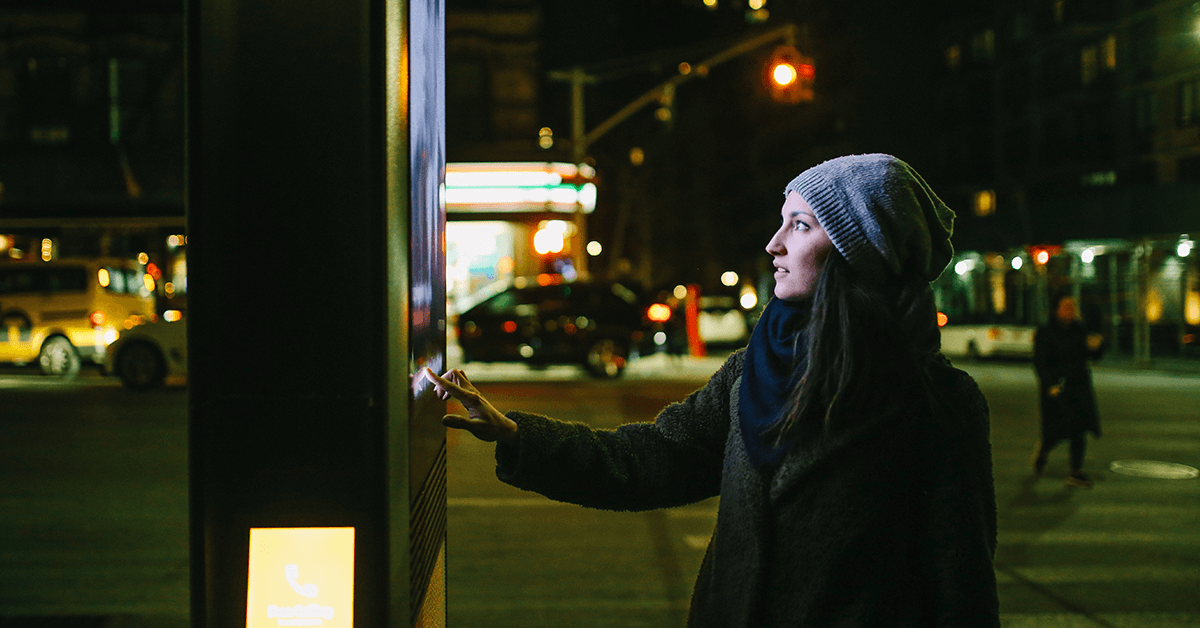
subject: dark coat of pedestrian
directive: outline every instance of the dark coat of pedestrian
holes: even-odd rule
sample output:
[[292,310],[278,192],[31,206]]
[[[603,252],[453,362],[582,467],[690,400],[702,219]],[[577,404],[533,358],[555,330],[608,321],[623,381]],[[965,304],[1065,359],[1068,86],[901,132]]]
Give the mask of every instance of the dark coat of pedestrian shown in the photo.
[[776,466],[753,466],[743,440],[737,406],[745,353],[738,350],[702,389],[663,410],[653,423],[630,424],[610,432],[521,412],[509,412],[522,434],[520,444],[500,444],[496,451],[498,477],[507,483],[560,501],[609,510],[645,510],[678,506],[720,495],[718,522],[701,567],[693,593],[689,626],[708,627],[826,626],[871,627],[996,626],[997,603],[992,558],[997,538],[986,403],[971,378],[941,360],[928,364],[929,377],[954,413],[930,407],[915,376],[906,381],[909,398],[899,405],[878,408],[857,425],[794,445]]
[[1037,329],[1034,347],[1034,363],[1039,382],[1040,417],[1042,438],[1034,463],[1034,472],[1039,475],[1044,471],[1050,450],[1064,439],[1070,441],[1070,468],[1069,483],[1085,488],[1092,487],[1092,480],[1082,469],[1086,446],[1085,435],[1088,431],[1098,438],[1101,434],[1100,420],[1088,361],[1098,359],[1103,352],[1102,337],[1098,334],[1088,334],[1076,316],[1077,309],[1073,296],[1062,296],[1055,300],[1052,322]]
[[697,628],[843,627],[848,628],[998,627],[999,623],[995,575],[996,519],[987,405],[975,382],[941,356],[930,283],[951,260],[952,213],[906,163],[888,155],[857,155],[832,160],[805,171],[786,187],[781,226],[766,247],[774,259],[776,287],[745,349],[734,353],[704,387],[660,412],[654,421],[604,430],[524,412],[499,413],[457,368],[441,376],[425,370],[441,398],[458,398],[470,416],[446,415],[445,424],[496,442],[497,475],[501,480],[556,500],[611,510],[642,510],[678,506],[720,495],[717,520],[693,593],[688,625]]

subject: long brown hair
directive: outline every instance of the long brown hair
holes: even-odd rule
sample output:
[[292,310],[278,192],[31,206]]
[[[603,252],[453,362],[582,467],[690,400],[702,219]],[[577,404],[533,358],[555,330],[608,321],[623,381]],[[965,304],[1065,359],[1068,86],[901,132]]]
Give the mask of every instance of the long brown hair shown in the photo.
[[906,392],[905,384],[921,374],[925,362],[937,354],[940,343],[932,292],[927,281],[916,273],[907,274],[880,285],[867,283],[854,273],[845,258],[833,250],[826,260],[812,295],[812,310],[807,329],[807,361],[803,375],[793,389],[790,404],[784,408],[779,421],[767,432],[779,442],[826,430],[835,422],[854,413],[887,406],[897,401]]

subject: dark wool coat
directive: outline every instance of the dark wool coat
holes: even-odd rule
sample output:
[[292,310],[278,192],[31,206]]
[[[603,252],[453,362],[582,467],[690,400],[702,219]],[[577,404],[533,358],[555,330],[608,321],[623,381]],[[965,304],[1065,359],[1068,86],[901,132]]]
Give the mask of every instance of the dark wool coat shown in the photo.
[[498,477],[505,482],[562,501],[609,510],[640,510],[680,506],[720,494],[717,522],[694,589],[688,626],[763,628],[781,626],[868,628],[933,627],[993,628],[999,625],[996,583],[992,563],[996,541],[996,516],[986,402],[973,381],[942,358],[929,369],[935,392],[951,412],[931,412],[927,398],[910,395],[912,403],[862,417],[856,425],[792,447],[776,468],[757,468],[749,464],[737,417],[739,382],[745,352],[739,351],[699,390],[663,410],[653,423],[627,424],[613,432],[516,411],[507,415],[519,424],[520,443],[496,447]]
[[[1034,362],[1039,382],[1041,420],[1043,441],[1049,442],[1072,438],[1089,430],[1099,437],[1101,432],[1091,374],[1086,361],[1099,358],[1104,348],[1089,350],[1086,341],[1087,334],[1080,322],[1074,322],[1067,326],[1054,323],[1039,328],[1036,332],[1034,350]],[[1049,388],[1055,385],[1063,386],[1058,396],[1050,397]]]

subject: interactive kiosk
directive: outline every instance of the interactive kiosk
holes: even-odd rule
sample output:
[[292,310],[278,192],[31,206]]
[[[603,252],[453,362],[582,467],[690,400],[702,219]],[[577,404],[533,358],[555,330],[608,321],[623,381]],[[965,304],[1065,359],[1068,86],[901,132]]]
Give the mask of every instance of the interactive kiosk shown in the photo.
[[412,377],[423,365],[444,369],[445,326],[444,259],[444,10],[443,1],[341,0],[326,3],[289,0],[189,0],[187,10],[189,312],[189,369],[192,626],[217,628],[440,626],[445,624],[445,433],[440,421],[445,408],[423,381]]

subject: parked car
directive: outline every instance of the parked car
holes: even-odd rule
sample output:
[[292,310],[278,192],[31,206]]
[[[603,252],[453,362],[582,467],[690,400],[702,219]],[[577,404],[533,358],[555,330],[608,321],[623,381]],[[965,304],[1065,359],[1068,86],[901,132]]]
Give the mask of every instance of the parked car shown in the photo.
[[546,285],[522,285],[518,283],[461,313],[455,324],[465,362],[521,362],[535,366],[554,364],[579,364],[594,376],[602,378],[617,377],[622,373],[628,361],[658,323],[650,320],[648,310],[653,304],[646,303],[634,290],[619,282],[571,282]]
[[177,319],[173,321],[164,320],[135,327],[121,332],[116,341],[110,346],[106,356],[105,368],[108,373],[118,376],[126,387],[139,390],[162,386],[168,377],[187,376],[187,334],[186,321]]
[[698,308],[698,330],[700,337],[709,348],[734,349],[747,345],[752,328],[746,311],[740,307],[737,298],[730,296],[704,296],[699,299]]
[[946,324],[940,327],[942,353],[949,356],[964,356],[974,358],[1004,357],[1032,359],[1037,326],[1008,323],[979,323],[977,324]]

